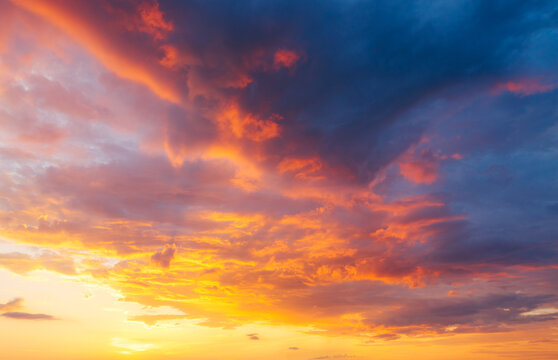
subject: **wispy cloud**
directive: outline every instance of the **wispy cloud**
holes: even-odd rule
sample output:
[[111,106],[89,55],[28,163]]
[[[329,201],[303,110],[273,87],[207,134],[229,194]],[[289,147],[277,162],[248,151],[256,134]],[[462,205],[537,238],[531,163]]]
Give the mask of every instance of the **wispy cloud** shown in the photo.
[[47,314],[35,313],[31,313],[20,311],[24,309],[23,303],[24,299],[22,298],[16,298],[4,304],[0,304],[0,316],[2,316],[10,319],[23,320],[56,320],[56,318],[52,316]]
[[2,313],[0,316],[6,317],[11,319],[24,320],[56,320],[53,316],[45,314],[39,314],[20,312],[5,312],[7,313]]

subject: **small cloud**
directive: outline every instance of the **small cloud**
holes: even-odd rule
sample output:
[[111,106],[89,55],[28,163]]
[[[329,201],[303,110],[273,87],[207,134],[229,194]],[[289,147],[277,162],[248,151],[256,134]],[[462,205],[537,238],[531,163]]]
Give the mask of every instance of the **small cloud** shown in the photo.
[[141,343],[121,338],[113,338],[112,341],[112,345],[126,350],[126,351],[133,352],[141,352],[145,351],[150,350],[157,347],[153,344],[147,343]]
[[6,312],[17,310],[22,308],[22,306],[23,298],[16,298],[4,304],[0,304],[0,311],[8,311]]
[[23,305],[24,298],[16,298],[4,304],[0,304],[0,312],[3,312],[0,315],[7,318],[23,320],[56,320],[56,318],[50,315],[44,314],[36,314],[18,311],[24,308]]
[[256,333],[253,333],[245,335],[248,336],[250,340],[258,340],[260,339],[258,334]]
[[161,322],[177,320],[182,320],[188,317],[185,315],[172,315],[163,314],[159,315],[143,315],[133,316],[128,318],[129,321],[141,322],[149,326],[154,326]]
[[36,270],[47,270],[57,272],[68,275],[75,275],[76,271],[74,261],[70,258],[64,257],[53,251],[45,251],[37,256],[33,256],[18,252],[4,253],[0,253],[0,266],[18,274],[26,274],[29,272]]
[[523,96],[534,95],[532,94],[542,93],[554,90],[558,85],[554,83],[544,83],[537,79],[516,79],[516,80],[500,83],[496,85],[492,92],[496,94],[502,92],[509,92]]
[[34,314],[22,312],[6,312],[8,313],[4,313],[0,316],[2,316],[13,319],[24,320],[57,320],[53,316],[45,314]]
[[536,316],[553,315],[557,315],[558,313],[558,309],[554,308],[538,308],[540,309],[535,309],[530,311],[524,312],[519,315],[523,316]]
[[139,18],[136,25],[138,30],[152,35],[155,40],[162,40],[166,38],[169,32],[171,32],[174,28],[174,24],[171,22],[164,19],[164,15],[159,8],[159,4],[157,2],[151,3],[144,2],[138,6]]
[[274,57],[273,67],[277,70],[283,67],[290,68],[299,60],[300,56],[295,52],[291,50],[284,49],[280,49],[275,52]]
[[374,336],[374,338],[387,341],[396,340],[400,338],[401,337],[397,334],[391,333],[383,333],[385,334],[381,334]]
[[295,351],[300,349],[297,347],[290,347],[287,349],[291,350],[295,350]]
[[437,180],[438,176],[439,160],[437,155],[429,149],[422,151],[419,155],[407,156],[399,163],[400,173],[408,180],[417,183],[431,184]]
[[176,246],[177,245],[174,244],[170,245],[166,245],[161,251],[157,252],[151,256],[151,260],[156,264],[162,267],[167,268],[170,266],[170,263],[174,257],[176,252]]

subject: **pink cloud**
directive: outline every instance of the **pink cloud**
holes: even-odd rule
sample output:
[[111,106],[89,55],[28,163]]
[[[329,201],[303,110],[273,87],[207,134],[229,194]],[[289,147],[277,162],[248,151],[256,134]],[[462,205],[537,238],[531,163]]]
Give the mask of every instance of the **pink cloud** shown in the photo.
[[291,50],[284,49],[280,49],[275,52],[273,62],[273,67],[276,69],[280,69],[281,67],[292,68],[300,58],[300,55],[295,52]]
[[535,78],[531,79],[527,78],[525,79],[519,79],[507,81],[508,82],[498,83],[492,92],[498,93],[506,91],[525,96],[534,95],[532,94],[542,93],[554,90],[558,85],[553,83],[545,83]]
[[177,245],[173,244],[172,245],[168,245],[163,249],[162,250],[157,252],[151,256],[151,260],[156,264],[164,268],[168,268],[176,253],[176,246]]
[[418,156],[406,158],[399,163],[400,172],[405,178],[416,183],[431,184],[436,181],[438,177],[439,161],[437,156],[430,150],[423,150]]

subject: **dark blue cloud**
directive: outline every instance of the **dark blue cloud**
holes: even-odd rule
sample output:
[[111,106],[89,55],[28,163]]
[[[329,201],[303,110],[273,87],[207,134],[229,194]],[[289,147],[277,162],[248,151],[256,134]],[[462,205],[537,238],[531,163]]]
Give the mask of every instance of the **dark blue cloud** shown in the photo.
[[[547,70],[553,62],[550,51],[545,51],[545,45],[556,42],[556,34],[546,33],[556,24],[557,8],[553,1],[472,1],[444,2],[395,1],[385,2],[359,1],[297,2],[252,1],[240,3],[232,1],[196,1],[178,5],[172,2],[162,4],[176,23],[186,24],[175,40],[208,60],[204,70],[209,78],[242,66],[243,56],[258,49],[273,49],[285,47],[303,51],[304,57],[293,75],[286,70],[281,73],[252,70],[253,81],[247,88],[236,91],[246,109],[260,114],[279,113],[285,116],[283,136],[270,145],[272,151],[302,155],[317,152],[334,165],[348,168],[361,180],[371,180],[380,168],[394,159],[420,138],[430,119],[409,118],[404,116],[422,103],[443,94],[456,85],[473,84],[480,86],[527,71],[533,74],[535,65]],[[532,55],[543,56],[540,60],[531,59]]]

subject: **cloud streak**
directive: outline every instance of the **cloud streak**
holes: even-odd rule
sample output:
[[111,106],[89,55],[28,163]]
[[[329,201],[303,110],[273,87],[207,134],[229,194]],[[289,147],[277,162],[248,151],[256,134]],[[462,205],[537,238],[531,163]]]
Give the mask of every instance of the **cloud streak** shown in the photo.
[[52,316],[47,314],[35,313],[22,312],[23,308],[23,298],[16,298],[4,304],[0,304],[0,316],[11,319],[20,320],[56,320],[56,318]]
[[12,319],[21,320],[56,320],[53,316],[45,314],[37,314],[21,312],[5,312],[7,313],[2,313],[1,316]]

